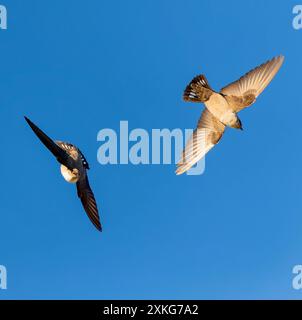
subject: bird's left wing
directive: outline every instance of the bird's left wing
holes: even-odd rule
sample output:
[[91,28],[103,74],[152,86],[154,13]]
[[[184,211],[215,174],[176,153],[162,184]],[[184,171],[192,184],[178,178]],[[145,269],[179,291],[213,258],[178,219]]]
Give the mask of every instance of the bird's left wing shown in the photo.
[[83,176],[77,183],[77,190],[78,196],[81,200],[83,206],[89,218],[96,228],[100,231],[102,231],[102,227],[100,221],[97,205],[94,195],[89,184],[88,178],[86,174],[84,178]]
[[31,128],[40,140],[53,155],[55,156],[59,163],[65,165],[68,169],[72,170],[74,167],[74,161],[69,155],[69,154],[60,147],[40,129],[29,119],[26,116],[25,119]]
[[220,93],[234,98],[234,103],[231,105],[235,106],[234,111],[238,112],[247,106],[253,103],[258,96],[259,96],[272,80],[278,72],[284,61],[284,56],[281,55],[259,66],[247,73],[242,77],[238,80],[221,89]]
[[207,152],[213,148],[219,141],[223,134],[226,126],[217,119],[205,108],[199,120],[198,125],[196,129],[187,143],[182,155],[182,158],[177,165],[178,167],[175,174],[179,175],[182,174],[188,170],[201,159],[205,156]]

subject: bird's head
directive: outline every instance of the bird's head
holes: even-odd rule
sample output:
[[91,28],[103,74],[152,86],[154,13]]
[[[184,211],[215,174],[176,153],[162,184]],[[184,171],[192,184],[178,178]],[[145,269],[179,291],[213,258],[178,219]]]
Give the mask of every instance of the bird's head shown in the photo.
[[234,128],[238,129],[243,130],[242,124],[241,120],[237,117],[236,121],[233,126]]

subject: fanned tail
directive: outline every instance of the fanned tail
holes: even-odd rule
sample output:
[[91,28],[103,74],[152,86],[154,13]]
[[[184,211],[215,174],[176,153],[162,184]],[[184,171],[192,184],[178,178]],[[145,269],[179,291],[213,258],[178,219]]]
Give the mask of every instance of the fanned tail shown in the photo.
[[184,92],[183,98],[185,101],[198,102],[205,102],[209,99],[213,92],[205,76],[203,75],[199,75],[194,78],[186,88]]

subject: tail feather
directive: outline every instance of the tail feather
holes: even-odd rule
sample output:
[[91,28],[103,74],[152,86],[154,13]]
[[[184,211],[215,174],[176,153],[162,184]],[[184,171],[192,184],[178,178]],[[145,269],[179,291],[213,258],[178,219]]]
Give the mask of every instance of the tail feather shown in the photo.
[[185,101],[198,102],[204,102],[208,100],[211,95],[213,91],[204,75],[199,75],[194,78],[186,88],[184,92],[183,98]]

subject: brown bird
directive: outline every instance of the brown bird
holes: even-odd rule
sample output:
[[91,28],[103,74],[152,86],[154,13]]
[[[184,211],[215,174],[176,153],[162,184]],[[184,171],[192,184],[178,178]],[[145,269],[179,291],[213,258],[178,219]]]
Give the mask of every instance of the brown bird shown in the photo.
[[210,86],[205,76],[201,75],[194,78],[185,90],[183,97],[185,101],[198,102],[204,103],[206,107],[200,118],[196,129],[193,133],[186,146],[181,159],[177,166],[176,174],[179,175],[187,171],[202,158],[206,155],[206,153],[218,143],[222,136],[226,126],[242,130],[242,124],[237,114],[238,112],[254,103],[258,97],[271,81],[277,73],[284,61],[284,56],[278,56],[254,69],[246,74],[238,80],[225,87],[219,92],[215,92]]
[[61,173],[65,180],[70,183],[76,183],[77,189],[77,193],[88,216],[91,221],[98,230],[102,232],[102,227],[100,221],[96,201],[93,193],[90,187],[87,174],[87,170],[89,169],[89,165],[81,151],[75,146],[69,143],[58,141],[54,141],[51,139],[30,120],[26,116],[25,119],[31,128],[40,140],[56,158],[61,165]]

